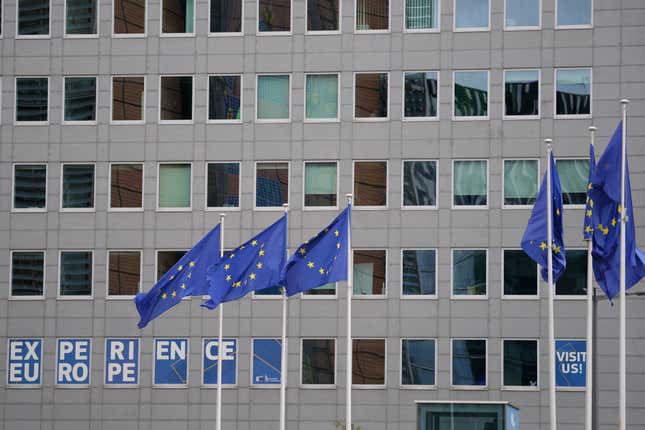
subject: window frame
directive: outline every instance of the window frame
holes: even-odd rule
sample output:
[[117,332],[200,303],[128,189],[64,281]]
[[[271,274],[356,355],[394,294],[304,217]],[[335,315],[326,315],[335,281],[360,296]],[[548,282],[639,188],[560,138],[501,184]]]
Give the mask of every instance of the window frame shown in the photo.
[[[93,249],[79,249],[76,248],[72,249],[58,249],[58,270],[57,293],[56,300],[74,301],[85,300],[93,300],[95,297],[95,282],[96,284],[95,275],[95,253]],[[62,270],[62,254],[65,252],[89,252],[91,260],[91,277],[92,277],[90,285],[91,293],[90,295],[63,295],[61,290],[62,286],[61,278],[63,273]]]
[[[206,117],[206,124],[241,124],[243,123],[244,83],[244,78],[243,73],[232,73],[230,74],[207,74],[207,84]],[[211,83],[210,82],[210,77],[216,77],[219,76],[221,77],[226,76],[235,76],[240,78],[240,119],[209,119],[210,108],[209,107]],[[227,34],[229,33],[211,33],[215,35]],[[235,33],[235,35],[243,35],[243,33]],[[243,4],[245,0],[241,0]],[[210,6],[210,0],[209,1]]]
[[[390,120],[391,84],[391,75],[390,71],[353,71],[352,90],[352,122],[364,122],[368,123],[373,122],[387,122]],[[356,77],[360,74],[385,74],[387,78],[387,96],[386,111],[387,115],[384,117],[356,117]]]
[[[290,15],[289,19],[290,25],[290,31],[260,31],[260,13],[259,9],[260,5],[260,0],[256,0],[255,3],[256,14],[255,23],[255,36],[289,36],[293,35],[294,19],[293,12],[294,0],[290,0]],[[306,12],[305,14],[305,29],[306,27]],[[290,93],[291,91],[291,85],[290,87]]]
[[[31,301],[44,300],[46,296],[47,278],[46,280],[47,270],[47,253],[46,249],[9,249],[10,256],[9,261],[9,269],[8,273],[9,277],[8,286],[9,284],[8,301]],[[43,290],[41,295],[34,295],[22,296],[13,294],[13,257],[14,253],[21,253],[32,252],[43,253]]]
[[[323,337],[310,336],[306,337],[300,337],[299,372],[299,387],[302,389],[329,390],[331,389],[336,390],[338,383],[338,351],[337,346],[338,342],[336,337]],[[303,364],[304,342],[306,340],[332,340],[334,345],[334,384],[303,384],[302,380],[303,376]]]
[[[439,181],[440,177],[439,172],[439,159],[401,159],[401,211],[419,211],[430,210],[435,211],[439,209]],[[404,190],[405,190],[404,176],[405,162],[435,162],[435,171],[436,175],[435,180],[435,205],[419,206],[421,205],[412,206],[404,204],[405,200]]]
[[340,282],[333,282],[334,286],[334,295],[312,294],[305,294],[305,292],[299,293],[300,299],[303,300],[334,300],[338,299],[339,295],[338,294],[338,290]]
[[503,0],[503,31],[530,31],[541,30],[543,26],[542,18],[543,8],[543,0],[538,0],[538,26],[507,26],[507,2],[510,0]]
[[556,30],[565,29],[563,30],[570,29],[592,29],[594,26],[594,11],[595,13],[594,4],[594,0],[590,0],[590,7],[591,11],[590,16],[590,24],[564,25],[558,25],[558,2],[561,0],[555,0],[554,19],[554,29]]
[[[87,34],[67,34],[67,5],[69,0],[64,0],[63,11],[63,39],[96,39],[99,37],[100,25],[100,0],[96,0],[96,11],[95,15],[96,23],[96,32]],[[98,81],[97,83],[97,89],[98,87]],[[63,88],[64,91],[64,85]]]
[[[399,388],[408,390],[436,390],[438,387],[437,379],[438,371],[438,342],[436,337],[402,337],[398,340],[400,345],[399,352]],[[402,355],[403,342],[404,340],[421,341],[428,341],[430,340],[434,342],[434,361],[435,367],[434,371],[435,375],[435,384],[431,385],[423,384],[403,384],[403,362]]]
[[[56,369],[54,373],[54,388],[86,389],[92,386],[91,364],[93,357],[93,337],[82,337],[64,336],[62,337],[56,337],[55,342],[55,357]],[[76,340],[87,341],[88,343],[87,357],[88,363],[88,369],[87,382],[82,384],[78,383],[77,384],[61,383],[58,381],[59,371],[58,366],[60,355],[59,345],[60,345],[59,341],[74,341]]]
[[[303,104],[303,123],[340,123],[341,107],[341,79],[340,72],[322,72],[318,73],[314,72],[305,72],[304,74],[303,97],[304,95]],[[307,80],[308,76],[319,76],[322,75],[327,75],[325,76],[333,75],[337,77],[337,113],[335,118],[307,118]],[[326,34],[337,34],[335,33],[331,33],[323,32]]]
[[[401,247],[400,254],[400,268],[401,266],[400,275],[400,300],[437,300],[439,287],[438,272],[437,268],[438,264],[438,257],[439,253],[438,248],[428,247],[417,247],[413,248],[407,247]],[[403,289],[403,255],[404,251],[435,251],[435,293],[431,295],[415,294],[404,294]]]
[[[19,10],[20,12],[19,0],[16,0],[15,5],[15,39],[17,40],[24,39],[22,40],[35,39],[51,39],[52,35],[52,16],[53,2],[52,0],[48,0],[48,33],[40,35],[20,35],[19,32],[20,27],[19,22]],[[98,19],[97,21],[97,30],[98,28]],[[2,11],[5,11],[4,7],[3,7]],[[1,19],[4,20],[4,15]],[[49,102],[48,104],[48,111],[49,109]],[[49,87],[48,89],[48,95],[49,93]],[[65,23],[63,20],[63,24]],[[6,20],[5,23],[6,26]]]
[[[63,77],[62,93],[61,114],[61,125],[92,125],[94,126],[98,124],[98,107],[99,93],[98,89],[99,85],[99,80],[97,75],[67,75]],[[66,96],[66,83],[67,79],[73,79],[75,78],[94,78],[95,82],[95,98],[94,113],[95,119],[86,121],[82,120],[65,120]]]
[[[157,119],[159,125],[174,125],[183,124],[190,125],[195,124],[195,75],[193,74],[159,74],[158,98]],[[162,120],[161,118],[162,106],[161,102],[162,96],[162,79],[165,77],[190,77],[192,81],[191,90],[192,88],[191,119],[189,120]]]
[[[14,105],[13,126],[35,126],[44,126],[49,125],[51,113],[50,114],[51,96],[51,81],[50,76],[26,75],[28,76],[14,76]],[[18,79],[46,79],[47,83],[47,120],[43,121],[22,121],[17,119],[18,115],[18,94],[17,83]]]
[[500,263],[501,270],[501,281],[500,285],[501,291],[501,300],[517,300],[521,301],[532,300],[539,300],[541,297],[540,292],[541,278],[539,266],[535,262],[536,278],[536,294],[532,295],[505,294],[504,283],[505,263],[504,265],[505,257],[505,251],[522,251],[522,248],[518,247],[501,247],[501,265]]
[[[554,67],[553,72],[554,73],[553,80],[553,91],[552,95],[553,99],[553,119],[589,119],[593,118],[593,70],[593,66],[587,67],[564,67],[558,68]],[[557,114],[557,73],[562,70],[589,70],[589,96],[590,110],[589,114],[576,115],[570,114]]]
[[138,252],[140,261],[139,274],[139,285],[138,292],[141,293],[143,286],[143,251],[140,249],[124,249],[120,248],[116,249],[112,249],[108,248],[106,251],[106,280],[105,285],[106,289],[105,294],[105,299],[118,301],[123,300],[131,300],[137,295],[111,295],[109,291],[110,291],[110,275],[110,253],[115,252]]
[[502,196],[501,202],[503,210],[521,210],[532,209],[534,205],[509,205],[505,204],[505,193],[504,195],[506,177],[505,179],[505,166],[507,161],[535,161],[537,164],[537,171],[536,182],[537,186],[536,190],[536,200],[537,198],[537,193],[539,193],[540,183],[540,158],[519,158],[513,157],[511,158],[502,158],[502,186],[501,190]]
[[[302,211],[328,211],[332,210],[337,211],[339,208],[339,199],[340,201],[339,190],[340,175],[339,168],[339,160],[324,160],[317,159],[313,160],[303,160],[302,169],[303,174],[302,177]],[[336,167],[336,206],[307,206],[305,203],[306,193],[305,195],[306,181],[306,164],[321,164],[324,163],[334,163]]]
[[[159,38],[187,38],[196,36],[196,26],[197,22],[196,17],[197,13],[197,3],[193,1],[193,32],[179,33],[167,33],[163,31],[164,5],[164,0],[160,0],[159,5]],[[210,16],[210,0],[209,5],[208,15]],[[194,112],[194,106],[193,107],[193,114]],[[192,104],[194,105],[194,99]],[[193,88],[194,86],[194,81],[193,83]],[[194,87],[193,89],[193,94],[194,92]]]
[[[308,17],[308,5],[310,0],[305,0],[305,30],[304,35],[338,35],[342,33],[342,21],[343,17],[342,13],[343,9],[342,5],[344,0],[338,0],[338,30],[332,30],[334,31],[326,30],[318,30],[320,31],[312,30],[308,30],[307,25]],[[340,85],[340,76],[339,78],[339,87]],[[339,100],[340,98],[340,90],[339,92]]]
[[[103,349],[102,368],[101,373],[102,381],[101,385],[96,385],[102,389],[115,389],[119,390],[126,389],[140,389],[142,385],[141,382],[141,349],[144,338],[131,336],[105,336],[103,340]],[[136,356],[134,360],[137,364],[136,383],[129,384],[117,383],[112,382],[107,384],[106,376],[107,372],[108,348],[107,349],[108,341],[114,341],[112,340],[125,341],[135,341],[137,346],[136,348],[137,352]],[[88,388],[86,385],[82,388]]]
[[[538,392],[540,392],[542,388],[540,382],[540,363],[541,359],[540,348],[540,338],[509,338],[501,337],[501,362],[500,375],[501,373],[500,390],[503,391]],[[504,384],[504,373],[505,351],[505,341],[531,341],[536,343],[536,356],[537,386],[507,385]]]
[[[293,81],[291,72],[285,73],[278,72],[274,73],[256,73],[255,82],[255,98],[254,103],[255,119],[255,123],[262,124],[286,124],[292,122],[292,99]],[[287,76],[289,81],[288,98],[288,111],[289,113],[288,118],[270,119],[259,119],[258,115],[259,81],[259,76]]]
[[[452,84],[451,107],[451,117],[452,121],[486,121],[490,120],[491,91],[490,90],[491,83],[490,82],[490,69],[469,69],[467,70],[452,70]],[[461,72],[485,72],[487,77],[487,102],[486,109],[487,115],[483,116],[457,116],[455,112],[455,102],[456,96],[455,92],[456,88],[456,74]]]
[[[588,355],[588,344],[586,343],[587,339],[582,337],[570,336],[572,337],[562,336],[556,336],[554,340],[554,353],[558,354],[557,353],[557,349],[555,349],[555,345],[559,341],[578,341],[585,342],[586,352]],[[584,387],[562,386],[558,386],[556,383],[556,391],[569,392],[586,392],[586,381]],[[591,371],[591,367],[586,367],[587,362],[585,359],[585,371]],[[554,361],[557,357],[553,357]]]
[[[359,30],[357,25],[358,13],[358,6],[359,0],[354,0],[354,10],[353,19],[354,23],[353,28],[353,34],[387,34],[392,32],[392,0],[386,0],[388,5],[388,29],[368,30]],[[389,103],[389,77],[388,79],[388,105]],[[339,19],[342,19],[342,16],[339,16]]]
[[352,180],[351,185],[352,195],[354,192],[354,188],[356,176],[355,167],[356,169],[356,163],[368,162],[366,163],[372,162],[385,163],[386,173],[385,203],[386,204],[381,206],[367,205],[356,205],[353,201],[352,206],[352,210],[364,210],[368,211],[377,210],[385,210],[389,209],[390,200],[389,199],[390,182],[389,173],[390,172],[389,165],[389,159],[377,159],[373,160],[359,159],[352,159]]
[[[215,389],[219,385],[216,383],[212,383],[206,384],[204,381],[204,376],[205,342],[207,340],[217,341],[218,337],[200,336],[200,342],[201,348],[199,357],[201,362],[199,369],[200,374],[198,387],[201,389]],[[240,344],[240,338],[237,336],[224,336],[221,341],[226,341],[235,340],[235,368],[234,372],[235,380],[235,384],[227,384],[222,382],[220,385],[224,389],[233,389],[238,388],[239,384]],[[188,377],[186,385],[180,388],[188,388],[189,382]],[[217,360],[218,362],[223,364],[225,360]],[[218,357],[219,355],[219,346],[218,344]],[[187,355],[191,354],[189,349]],[[223,371],[221,374],[223,379]],[[182,300],[186,299],[185,296]],[[188,367],[187,372],[190,370]]]
[[[107,212],[144,212],[145,192],[145,162],[123,162],[113,161],[108,163],[108,181]],[[142,196],[142,203],[141,207],[134,207],[120,208],[111,206],[111,198],[112,188],[111,184],[112,174],[112,165],[140,165],[142,170],[142,188],[141,192]]]
[[[439,70],[422,70],[418,71],[412,70],[404,70],[402,73],[402,96],[401,109],[402,107],[401,118],[401,122],[436,122],[440,121],[441,89],[440,72]],[[406,73],[436,73],[437,79],[437,116],[410,117],[405,115],[405,99],[406,95],[405,88]],[[418,33],[423,32],[428,33],[428,31],[414,31]],[[433,33],[438,33],[438,31],[433,31]],[[405,0],[403,0],[405,7]],[[432,0],[437,1],[439,0]]]
[[357,251],[384,251],[385,255],[384,266],[385,270],[383,283],[384,285],[384,290],[383,294],[354,294],[354,284],[352,281],[352,289],[351,293],[352,297],[352,300],[356,299],[361,300],[384,300],[388,299],[388,295],[389,291],[388,282],[389,278],[388,275],[389,269],[388,265],[389,261],[389,249],[385,247],[384,248],[364,247],[360,247],[358,248],[352,247],[351,251],[352,275],[354,268],[355,263],[354,252]]
[[[488,4],[488,16],[487,20],[488,24],[486,27],[457,27],[457,4],[456,4],[458,0],[452,0],[453,12],[453,25],[452,31],[456,33],[479,32],[491,32],[491,0],[487,0]],[[454,81],[454,75],[453,77],[453,83]],[[489,90],[490,88],[490,82],[489,84]]]
[[353,341],[368,340],[368,341],[375,340],[382,340],[384,347],[384,365],[383,369],[384,375],[384,384],[357,384],[353,382],[353,371],[355,367],[352,365],[351,385],[352,389],[361,390],[386,390],[388,386],[388,337],[368,337],[352,337],[352,362],[355,355],[353,349]]
[[[96,162],[60,162],[60,169],[59,192],[59,212],[64,213],[70,212],[71,213],[91,213],[96,212],[97,198],[97,166]],[[63,205],[64,197],[63,199],[64,187],[64,167],[67,165],[89,165],[93,166],[93,206],[86,208],[64,208]]]
[[253,166],[254,164],[253,189],[253,211],[284,211],[284,205],[276,206],[257,206],[257,168],[259,163],[265,164],[282,163],[287,163],[287,203],[291,202],[290,195],[292,191],[291,176],[291,160],[255,160]]
[[[194,177],[193,165],[193,161],[157,161],[156,190],[156,203],[155,212],[191,212],[193,208]],[[161,165],[190,165],[190,190],[189,201],[190,203],[188,207],[180,207],[164,208],[159,206],[160,186],[160,169]]]
[[[110,78],[110,110],[109,125],[128,125],[145,124],[146,120],[146,106],[147,96],[146,92],[147,88],[147,75],[112,75]],[[144,89],[143,89],[142,112],[142,120],[113,120],[114,104],[114,78],[143,78]]]
[[[490,207],[490,166],[489,159],[475,158],[470,159],[452,159],[451,186],[451,210],[488,210]],[[484,161],[486,165],[486,205],[455,205],[455,163],[459,161]]]
[[[487,391],[490,383],[489,370],[489,351],[488,338],[466,337],[450,337],[450,349],[449,358],[450,366],[449,387],[453,390],[476,391]],[[483,385],[457,385],[453,384],[453,377],[454,371],[453,367],[454,355],[454,340],[466,340],[485,341],[485,371],[486,383]]]
[[207,18],[208,31],[207,36],[210,37],[217,37],[236,36],[234,37],[244,36],[245,6],[244,7],[245,0],[240,0],[241,4],[241,15],[240,32],[210,32],[211,26],[211,1],[213,0],[208,0],[208,9],[207,13],[208,17]]
[[[542,113],[542,89],[541,68],[513,68],[511,69],[503,69],[502,78],[502,119],[514,121],[517,120],[540,120]],[[522,72],[524,71],[537,71],[538,81],[538,115],[506,115],[506,72]],[[534,28],[534,30],[539,30],[542,28]],[[521,31],[523,29],[519,29],[516,31]],[[504,0],[505,4],[506,0]],[[517,30],[510,30],[515,31]]]
[[[566,156],[564,157],[557,157],[554,159],[557,169],[557,164],[558,160],[565,161],[583,161],[588,164],[590,159],[582,157],[576,157]],[[565,204],[563,200],[563,209],[586,209],[586,203],[576,204]],[[588,184],[588,178],[584,181]]]
[[[204,211],[208,212],[215,211],[221,212],[224,211],[237,212],[241,211],[241,196],[242,188],[241,190],[242,176],[242,161],[205,161],[204,166],[205,171],[204,204]],[[238,207],[230,207],[208,206],[208,169],[209,165],[214,164],[233,164],[233,163],[237,164],[239,169],[238,192]]]
[[[587,301],[587,294],[574,295],[568,294],[557,294],[557,281],[554,280],[553,285],[553,300],[574,301]],[[588,252],[587,248],[579,247],[566,248],[566,251],[573,251]],[[572,338],[568,340],[573,340],[573,338]],[[595,287],[592,285],[593,289]],[[588,261],[585,262],[588,264]],[[584,274],[587,275],[587,273]]]
[[112,15],[111,22],[111,31],[110,38],[148,38],[148,26],[147,22],[148,20],[149,4],[148,0],[144,0],[144,13],[143,26],[144,28],[142,33],[115,33],[115,15],[114,11],[116,6],[116,2],[114,1],[111,2],[112,7],[111,8]]
[[[257,337],[250,337],[250,353],[249,376],[249,387],[253,389],[269,389],[267,390],[275,389],[279,389],[281,384],[256,384],[253,379],[254,372],[255,340],[278,340],[283,341],[280,337],[261,336]],[[286,348],[284,348],[283,349],[281,344],[281,356],[286,349],[288,354],[288,339],[284,338]],[[282,382],[282,369],[280,369],[280,378]]]
[[[188,384],[190,372],[190,337],[155,336],[152,336],[152,366],[151,371],[152,377],[151,386],[152,388],[171,389],[184,389],[188,388]],[[156,357],[157,347],[156,349],[157,340],[186,340],[186,382],[183,384],[171,384],[173,383],[161,384],[155,382],[156,364]],[[203,361],[203,354],[200,354],[200,357]]]
[[[488,300],[490,293],[490,273],[489,267],[490,263],[489,254],[489,249],[485,247],[450,247],[450,299],[453,300],[463,301],[480,300]],[[485,281],[486,289],[486,293],[482,295],[460,295],[454,293],[454,251],[484,251],[486,259],[486,277]]]
[[[416,29],[408,29],[406,26],[407,19],[407,15],[406,0],[402,0],[402,4],[403,12],[402,11],[403,20],[402,29],[403,33],[440,33],[441,29],[441,0],[431,0],[437,4],[437,27],[430,28]],[[437,98],[439,99],[439,94]],[[439,79],[439,76],[436,77]],[[439,111],[439,109],[436,110]]]
[[[49,167],[47,162],[42,163],[40,162],[15,162],[12,164],[11,193],[11,206],[10,213],[46,213],[48,209],[49,175]],[[25,166],[39,165],[45,167],[45,204],[43,208],[16,208],[15,205],[16,177],[16,166]]]

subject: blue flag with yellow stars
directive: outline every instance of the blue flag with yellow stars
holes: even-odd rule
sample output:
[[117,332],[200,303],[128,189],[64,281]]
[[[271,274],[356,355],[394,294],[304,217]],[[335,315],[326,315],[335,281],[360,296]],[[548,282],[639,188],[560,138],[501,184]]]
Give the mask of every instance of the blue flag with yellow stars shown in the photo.
[[589,173],[587,189],[587,195],[585,209],[585,213],[583,227],[583,236],[584,240],[591,240],[593,233],[593,225],[592,218],[594,202],[590,197],[590,191],[592,187],[591,181],[594,173],[596,164],[594,146],[590,144],[589,163]]
[[302,244],[290,258],[282,271],[281,284],[285,287],[287,296],[291,296],[299,292],[303,292],[326,284],[346,280],[348,276],[349,229],[351,224],[351,206],[348,206],[331,224],[312,238]]
[[285,263],[286,257],[286,234],[287,218],[286,214],[280,219],[263,231],[242,245],[225,253],[222,259],[216,264],[211,266],[206,273],[209,285],[208,293],[210,298],[201,305],[213,310],[219,303],[237,300],[250,292],[272,287],[279,285],[280,272]]
[[[600,287],[610,299],[619,293],[620,287],[620,219],[624,210],[621,206],[622,121],[616,130],[603,154],[599,160],[591,180],[591,187],[588,191],[590,202],[593,202],[591,219],[593,224],[592,250],[594,275]],[[645,274],[645,254],[636,247],[635,232],[628,163],[626,159],[625,171],[626,247],[626,290],[635,285]]]
[[207,268],[220,260],[220,226],[219,224],[207,234],[191,249],[165,274],[157,282],[148,292],[137,294],[134,300],[140,317],[138,328],[143,328],[152,320],[179,303],[186,296],[202,296],[207,294],[208,282],[207,284]]
[[553,281],[556,282],[566,269],[566,262],[562,219],[563,213],[561,187],[559,177],[552,152],[549,158],[551,177],[552,214],[547,214],[547,177],[545,173],[523,237],[521,243],[523,249],[541,268],[542,277],[546,283],[548,279],[548,268],[547,259],[548,247],[547,216],[552,218],[552,253]]

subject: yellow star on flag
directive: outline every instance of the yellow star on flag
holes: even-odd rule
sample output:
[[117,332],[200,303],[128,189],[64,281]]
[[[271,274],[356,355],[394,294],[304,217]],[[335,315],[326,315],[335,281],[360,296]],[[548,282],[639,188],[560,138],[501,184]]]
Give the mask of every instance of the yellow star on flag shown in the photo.
[[622,213],[622,207],[619,203],[617,210],[618,213]]
[[251,243],[252,246],[256,246],[257,244],[257,240],[253,240]]
[[234,258],[235,254],[233,253],[231,253],[229,258],[232,258],[230,259]]
[[258,254],[260,255],[258,256],[264,256],[265,252],[264,250],[260,250]]
[[167,298],[167,294],[165,293],[163,293],[161,297],[163,298],[161,299],[166,299]]
[[556,208],[556,215],[559,216],[560,215],[560,211],[559,208]]
[[586,212],[586,216],[590,218],[592,215],[592,210],[590,209],[589,208]]
[[608,235],[609,230],[608,227],[606,227],[603,229],[602,230],[603,235]]
[[195,266],[195,262],[193,261],[192,260],[189,264],[189,267],[193,267]]
[[589,183],[588,185],[588,189],[591,190],[593,189],[592,183]]
[[337,230],[335,230],[334,234],[337,238],[339,235],[339,231]]
[[229,270],[230,266],[229,264],[225,264],[224,268],[225,270]]
[[178,268],[178,271],[182,271],[183,270],[183,266],[181,264]]
[[591,227],[591,226],[588,225],[585,230],[586,233],[590,234],[593,230]]
[[306,254],[306,250],[304,248],[300,248],[299,251],[299,252],[301,255],[305,255]]
[[594,206],[594,204],[593,199],[590,199],[589,201],[589,205],[592,209]]
[[310,268],[314,268],[315,266],[315,264],[314,263],[310,261],[311,262],[308,262],[307,266]]
[[182,289],[186,289],[186,285],[185,284],[181,284],[180,287]]
[[171,294],[172,297],[176,297],[177,294],[176,291],[173,291]]
[[319,272],[322,276],[325,272],[325,271],[322,267],[319,269]]
[[263,265],[261,262],[258,262],[256,265],[256,266],[258,269],[262,269]]
[[256,274],[255,273],[251,273],[249,276],[250,279],[253,280],[256,278]]
[[226,281],[230,281],[232,279],[231,275],[227,275],[226,277]]
[[553,250],[556,254],[560,252],[561,249],[562,248],[556,245],[554,245],[553,248]]
[[614,217],[611,222],[612,226],[615,227],[616,225],[616,220]]
[[547,248],[547,244],[544,242],[543,241],[540,245],[540,247],[543,251],[544,250]]
[[237,287],[241,286],[241,281],[238,281],[232,284],[233,287]]

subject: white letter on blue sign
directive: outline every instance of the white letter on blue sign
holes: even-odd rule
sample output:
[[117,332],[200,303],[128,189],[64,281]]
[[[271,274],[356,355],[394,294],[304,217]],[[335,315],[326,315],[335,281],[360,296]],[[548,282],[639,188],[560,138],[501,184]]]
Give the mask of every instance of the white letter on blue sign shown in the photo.
[[30,385],[41,385],[41,377],[42,339],[9,339],[8,363],[7,378],[7,384],[11,386]]
[[[203,385],[210,385],[217,384],[217,375],[218,355],[219,351],[217,339],[203,339],[202,363],[203,367],[202,382]],[[237,339],[223,339],[221,351],[222,357],[222,383],[228,385],[236,384],[237,354]]]
[[89,385],[90,377],[91,339],[57,339],[57,356],[56,379],[56,385],[78,386]]
[[188,363],[187,359],[188,343],[188,339],[184,338],[178,338],[176,339],[155,339],[154,368],[154,376],[153,382],[155,385],[176,386],[186,385],[187,381],[187,373]]
[[105,384],[114,386],[123,385],[138,385],[139,373],[138,367],[139,361],[139,339],[106,339],[105,370],[104,368],[105,378]]

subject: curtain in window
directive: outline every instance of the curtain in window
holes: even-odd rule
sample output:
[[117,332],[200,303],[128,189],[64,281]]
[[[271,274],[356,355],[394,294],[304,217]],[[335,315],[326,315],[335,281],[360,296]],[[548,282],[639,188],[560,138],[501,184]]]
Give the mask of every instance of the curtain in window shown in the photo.
[[586,200],[587,184],[589,172],[589,164],[588,160],[557,160],[557,168],[560,178],[564,204],[585,204]]
[[257,85],[258,85],[257,94],[257,119],[289,119],[289,75],[267,75],[265,76],[258,76]]
[[168,164],[159,166],[159,208],[186,208],[190,207],[191,189],[191,169],[190,165],[184,164]]
[[354,263],[353,276],[353,295],[373,295],[373,287],[374,263]]
[[338,117],[338,75],[308,75],[306,85],[306,119],[334,119]]
[[590,114],[591,92],[591,75],[588,69],[582,70],[558,70],[556,80],[556,113],[559,115],[586,115]]
[[305,206],[336,206],[336,188],[337,170],[336,163],[308,163],[305,167]]
[[454,164],[454,205],[461,205],[471,206],[479,205],[487,205],[487,182],[486,161],[456,161]]
[[422,29],[437,28],[437,10],[438,0],[406,0],[405,8],[406,6],[406,29]]
[[186,0],[185,9],[185,25],[186,33],[194,33],[194,0]]
[[529,205],[534,203],[537,193],[537,161],[533,160],[508,160],[504,162],[504,205]]
[[356,30],[387,30],[389,27],[389,0],[356,0],[357,4],[356,9]]

